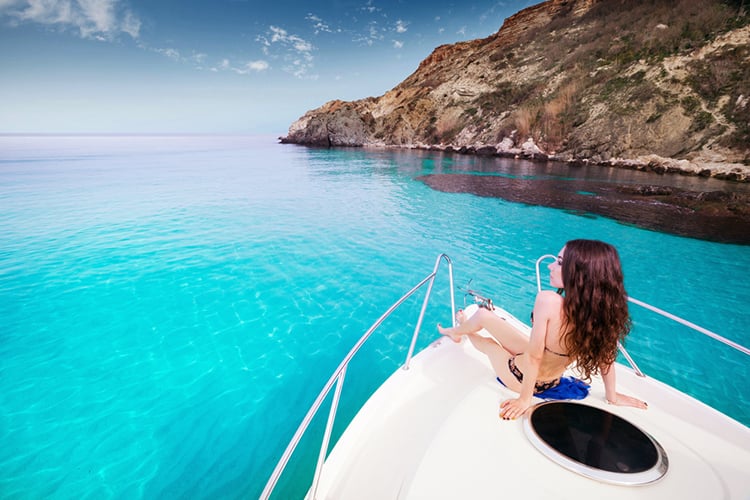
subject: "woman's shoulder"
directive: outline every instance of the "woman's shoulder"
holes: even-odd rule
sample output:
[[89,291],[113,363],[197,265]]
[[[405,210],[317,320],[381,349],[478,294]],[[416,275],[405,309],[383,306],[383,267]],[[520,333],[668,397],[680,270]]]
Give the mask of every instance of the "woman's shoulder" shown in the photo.
[[537,294],[534,306],[534,313],[535,317],[543,317],[541,316],[558,317],[563,306],[563,300],[562,296],[552,291],[542,291]]
[[536,298],[535,305],[560,307],[563,303],[563,299],[562,295],[550,290],[543,290],[538,293]]

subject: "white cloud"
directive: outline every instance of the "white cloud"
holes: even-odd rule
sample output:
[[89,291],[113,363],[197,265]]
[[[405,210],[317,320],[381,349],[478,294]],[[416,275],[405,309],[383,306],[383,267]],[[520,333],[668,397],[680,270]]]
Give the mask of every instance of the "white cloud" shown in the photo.
[[184,56],[177,50],[173,48],[159,48],[149,47],[149,45],[138,43],[139,48],[159,54],[178,62],[191,64],[195,69],[214,72],[233,72],[237,74],[244,75],[266,71],[270,66],[268,62],[264,60],[257,60],[241,63],[234,63],[227,58],[223,58],[213,65],[205,64],[208,58],[207,54],[200,52],[194,52],[188,56]]
[[175,49],[171,48],[166,48],[164,49],[154,49],[154,51],[163,55],[173,60],[178,61],[182,58],[181,57],[179,51]]
[[227,71],[242,75],[246,75],[254,72],[257,73],[267,70],[270,66],[267,61],[261,60],[251,61],[237,65],[233,64],[229,59],[224,58],[215,65],[208,68],[200,67],[197,69],[206,69],[215,73]]
[[94,33],[107,33],[114,30],[116,23],[114,11],[114,6],[111,1],[93,0],[78,0],[77,2],[82,14],[91,24],[88,28]]
[[384,37],[378,24],[377,21],[370,21],[365,33],[360,35],[355,36],[353,41],[371,46],[376,42],[384,39]]
[[284,29],[277,26],[270,26],[267,33],[258,37],[257,41],[261,43],[264,54],[269,57],[278,58],[284,61],[283,69],[298,78],[310,78],[309,72],[313,67],[314,58],[312,52],[317,49],[313,44],[296,35],[290,33]]
[[404,43],[401,41],[394,40],[393,43],[393,47],[397,49],[399,49],[403,48]]
[[128,11],[125,15],[121,24],[121,30],[129,35],[134,39],[138,38],[140,32],[141,22],[132,12]]
[[125,33],[134,39],[138,39],[141,23],[137,16],[129,9],[121,5],[120,0],[0,0],[0,16],[9,18],[13,23],[32,23],[55,26],[60,28],[77,30],[82,38],[102,40],[111,40],[121,33]]
[[288,37],[288,32],[280,27],[270,26],[269,30],[272,34],[271,42],[274,43],[280,41],[286,40]]
[[398,36],[399,38],[410,30],[412,22],[399,18],[391,18],[388,11],[375,6],[373,0],[368,0],[365,5],[358,7],[359,15],[349,16],[352,24],[347,28],[338,31],[350,34],[352,42],[358,45],[373,47],[388,43],[397,48],[403,47],[403,41],[394,41],[393,37]]
[[369,1],[365,5],[360,8],[360,10],[367,12],[372,13],[379,11],[380,11],[380,9],[372,5],[372,0],[367,0]]
[[294,49],[298,51],[299,52],[304,53],[309,52],[313,50],[313,46],[310,43],[300,39],[294,41],[293,44]]
[[269,67],[269,63],[263,60],[256,60],[258,61],[252,61],[248,62],[245,66],[248,70],[258,72],[266,71]]
[[[112,41],[123,32],[136,40],[136,47],[158,54],[178,62],[192,64],[196,69],[215,71],[230,71],[240,74],[256,73],[265,71],[271,67],[267,61],[257,60],[236,64],[225,58],[212,66],[206,64],[207,54],[193,51],[191,55],[183,55],[178,49],[169,47],[159,48],[138,40],[141,24],[139,17],[124,5],[122,0],[0,0],[0,19],[4,19],[14,25],[25,23],[34,23],[57,28],[63,30],[75,30],[81,38],[104,41]],[[295,74],[304,74],[311,66],[313,46],[302,38],[289,34],[283,29],[272,28],[272,43],[284,44],[300,58],[300,62],[293,65]]]
[[313,25],[313,30],[315,35],[316,35],[322,32],[333,33],[333,31],[328,24],[324,22],[321,18],[311,13],[306,16],[306,20],[311,21]]

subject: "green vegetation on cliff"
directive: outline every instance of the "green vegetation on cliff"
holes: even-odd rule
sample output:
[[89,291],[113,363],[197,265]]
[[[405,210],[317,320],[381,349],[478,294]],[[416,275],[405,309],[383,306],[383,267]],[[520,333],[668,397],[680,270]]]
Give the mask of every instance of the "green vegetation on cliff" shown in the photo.
[[682,161],[680,169],[744,180],[749,169],[717,170],[716,164],[734,166],[750,165],[750,15],[744,1],[702,0],[551,0],[524,10],[507,19],[497,33],[487,38],[438,47],[409,78],[383,96],[347,103],[336,100],[306,114],[291,126],[286,142],[332,145],[364,145],[373,144],[483,150],[492,148],[500,154],[542,154],[561,159],[599,162],[644,161],[654,157]]

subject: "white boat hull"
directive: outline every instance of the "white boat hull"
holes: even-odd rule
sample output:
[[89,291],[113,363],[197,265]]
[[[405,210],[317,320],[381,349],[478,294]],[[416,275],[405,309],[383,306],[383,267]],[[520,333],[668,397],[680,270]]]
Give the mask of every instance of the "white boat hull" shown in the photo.
[[442,337],[414,358],[408,370],[398,369],[368,401],[347,428],[325,462],[316,494],[317,499],[442,499],[553,498],[662,499],[666,498],[733,499],[750,497],[750,429],[692,398],[648,377],[640,377],[627,367],[616,365],[618,390],[649,402],[648,411],[606,405],[601,379],[592,380],[591,394],[581,403],[605,409],[629,421],[653,437],[666,451],[669,463],[667,474],[657,482],[638,486],[621,486],[598,481],[572,472],[553,462],[532,445],[524,432],[522,420],[504,421],[498,417],[499,402],[516,394],[498,383],[486,357],[474,349],[468,341],[458,344]]

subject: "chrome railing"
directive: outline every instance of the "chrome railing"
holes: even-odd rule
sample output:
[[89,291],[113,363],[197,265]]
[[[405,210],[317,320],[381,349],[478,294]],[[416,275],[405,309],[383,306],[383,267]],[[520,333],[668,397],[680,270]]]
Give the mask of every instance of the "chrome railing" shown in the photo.
[[[688,327],[712,338],[747,355],[750,355],[750,349],[728,339],[707,329],[686,320],[668,312],[632,297],[628,296],[628,301]],[[638,376],[645,376],[636,364],[625,348],[618,341],[618,348]],[[542,291],[540,267],[540,263],[544,260],[549,259],[557,259],[555,255],[548,254],[540,257],[536,262],[536,271],[537,287],[538,291]]]
[[407,299],[426,284],[429,284],[412,338],[410,346],[403,369],[408,369],[410,364],[432,290],[433,284],[442,260],[446,260],[448,267],[452,315],[455,324],[455,303],[452,262],[447,255],[442,254],[437,257],[433,271],[390,307],[367,331],[349,352],[332,375],[308,411],[280,459],[261,494],[260,499],[265,500],[269,498],[298,444],[329,393],[335,384],[335,389],[314,475],[308,498],[315,498],[318,484],[328,448],[346,371],[350,361],[377,328]]

